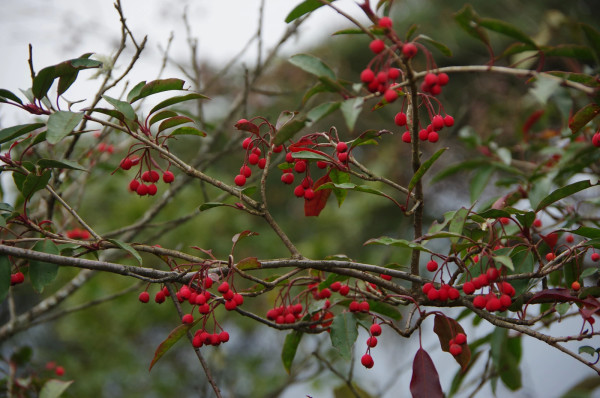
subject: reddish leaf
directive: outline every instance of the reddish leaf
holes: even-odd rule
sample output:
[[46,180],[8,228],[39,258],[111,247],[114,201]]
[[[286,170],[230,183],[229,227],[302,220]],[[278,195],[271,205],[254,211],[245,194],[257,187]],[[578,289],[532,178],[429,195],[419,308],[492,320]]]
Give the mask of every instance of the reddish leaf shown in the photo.
[[540,236],[550,249],[551,250],[553,251],[556,245],[558,238],[558,234],[554,232],[553,232],[546,235],[541,235],[540,233]]
[[569,121],[569,127],[573,134],[576,133],[590,121],[596,117],[600,112],[600,106],[594,103],[592,103],[579,110]]
[[438,374],[434,364],[430,356],[423,348],[419,348],[413,360],[413,372],[410,384],[410,390],[413,398],[443,398],[444,396],[440,383]]
[[523,133],[524,140],[527,141],[528,139],[528,134],[531,128],[541,117],[544,114],[545,110],[536,110],[538,111],[533,112],[526,121],[522,129]]
[[[452,318],[436,314],[434,322],[434,331],[438,336],[442,350],[449,353],[450,340],[454,338],[459,333],[466,334],[460,324]],[[471,358],[471,353],[468,344],[464,344],[462,347],[462,353],[459,355],[454,357],[461,367],[463,373],[467,368]]]
[[313,190],[315,190],[315,194],[314,198],[310,200],[305,200],[305,204],[304,208],[305,212],[305,216],[318,216],[325,206],[328,198],[331,193],[331,189],[316,190],[320,186],[331,181],[329,174],[327,174],[317,180],[314,184]]
[[235,127],[239,130],[247,131],[254,134],[258,135],[259,134],[259,130],[258,126],[251,122],[245,121],[246,122],[237,123],[236,122]]
[[150,365],[149,372],[156,363],[173,345],[183,337],[192,326],[188,324],[182,324],[175,328],[169,335],[157,348],[153,359]]
[[256,257],[248,257],[239,261],[236,265],[237,268],[241,270],[250,269],[260,268],[261,264]]
[[246,230],[234,235],[232,238],[232,242],[235,244],[240,240],[246,237],[255,236],[255,235],[259,235],[259,233],[247,230]]

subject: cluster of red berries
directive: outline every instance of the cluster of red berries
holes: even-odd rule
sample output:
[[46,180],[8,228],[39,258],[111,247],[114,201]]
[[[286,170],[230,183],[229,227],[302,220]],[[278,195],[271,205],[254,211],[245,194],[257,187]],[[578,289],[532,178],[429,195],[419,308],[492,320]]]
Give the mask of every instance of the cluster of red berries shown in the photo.
[[457,356],[461,354],[463,350],[463,345],[466,344],[467,338],[465,334],[463,333],[457,333],[455,337],[449,341],[449,351],[453,356]]
[[78,228],[74,228],[74,229],[67,231],[66,232],[66,236],[70,239],[76,239],[85,240],[90,239],[91,236],[88,230]]
[[[142,167],[141,165],[137,175],[133,180],[131,180],[128,187],[131,192],[135,192],[140,196],[144,196],[146,195],[153,196],[157,193],[158,189],[155,183],[159,181],[161,177],[157,170],[151,169],[142,172]],[[124,170],[128,170],[137,165],[140,164],[140,158],[134,155],[124,158],[120,163],[120,168]],[[174,175],[171,171],[167,170],[162,173],[162,179],[165,183],[169,184],[174,181]]]
[[[285,184],[290,185],[294,182],[295,178],[294,173],[305,175],[300,184],[294,188],[294,195],[299,198],[303,198],[306,200],[312,200],[315,195],[314,188],[314,182],[309,173],[309,162],[306,160],[294,158],[291,152],[288,152],[285,158],[287,165],[291,167],[283,169],[283,173],[280,180]],[[319,168],[323,168],[327,167],[326,162],[317,162]]]
[[303,317],[304,309],[303,305],[299,303],[284,306],[280,306],[269,310],[266,315],[268,319],[274,321],[278,324],[292,324],[299,320]]
[[25,277],[23,273],[19,271],[13,274],[11,274],[10,281],[11,286],[17,285],[23,283],[25,279]]
[[374,93],[379,92],[384,94],[385,100],[389,103],[394,102],[398,97],[400,92],[402,91],[400,87],[394,87],[394,84],[401,74],[400,70],[389,66],[388,68],[380,70],[376,73],[371,69],[367,68],[362,71],[360,75],[360,80],[367,85],[368,91]]
[[59,376],[63,376],[65,372],[65,370],[63,366],[57,366],[55,362],[53,361],[46,363],[46,369],[50,371],[54,371],[55,375],[61,377]]
[[202,347],[204,345],[208,345],[217,346],[223,343],[228,342],[230,337],[227,331],[223,330],[219,333],[209,333],[203,329],[200,329],[195,332],[192,342],[192,345],[196,348]]
[[98,152],[102,153],[105,152],[109,154],[113,154],[114,152],[114,146],[111,144],[107,144],[103,142],[102,142],[98,144],[97,148]]
[[367,347],[367,351],[361,358],[361,364],[368,369],[372,368],[374,365],[374,361],[370,353],[370,349],[376,347],[377,343],[378,343],[377,336],[380,336],[382,332],[382,329],[380,325],[374,322],[370,327],[370,335],[366,343]]
[[452,286],[447,284],[441,284],[440,288],[438,289],[430,282],[423,284],[422,291],[425,295],[426,294],[429,300],[440,300],[438,301],[456,300],[460,296],[460,292]]
[[[247,178],[251,177],[252,173],[252,170],[250,166],[256,166],[261,170],[265,168],[266,164],[266,157],[263,156],[263,152],[267,150],[265,141],[261,138],[246,137],[242,142],[242,146],[246,151],[244,162],[240,169],[239,174],[234,179],[234,183],[240,187],[245,185]],[[283,149],[284,146],[280,145],[273,148],[273,153],[280,153]],[[250,123],[245,119],[240,119],[236,125],[246,123]]]
[[445,73],[433,74],[435,73],[427,73],[425,76],[423,81],[421,85],[421,92],[428,93],[434,96],[439,95],[442,91],[442,87],[448,84],[449,80],[449,76]]
[[[512,298],[515,294],[515,288],[509,283],[504,281],[496,283],[495,282],[498,293],[494,293],[491,291],[487,294],[481,294],[474,297],[473,304],[476,308],[485,309],[490,312],[500,311],[504,311],[508,309],[512,303]],[[467,294],[471,294],[476,290],[482,287],[490,285],[491,283],[486,275],[483,274],[469,282],[466,282],[463,286],[463,291]]]
[[[439,131],[445,127],[450,127],[454,125],[454,118],[449,115],[442,117],[440,114],[433,116],[429,125],[419,131],[418,136],[421,141],[428,141],[435,144],[439,139]],[[407,122],[407,117],[405,113],[401,111],[402,112],[397,113],[394,119],[395,124],[399,126],[406,126]],[[402,142],[409,143],[412,141],[411,132],[407,130],[402,135]]]

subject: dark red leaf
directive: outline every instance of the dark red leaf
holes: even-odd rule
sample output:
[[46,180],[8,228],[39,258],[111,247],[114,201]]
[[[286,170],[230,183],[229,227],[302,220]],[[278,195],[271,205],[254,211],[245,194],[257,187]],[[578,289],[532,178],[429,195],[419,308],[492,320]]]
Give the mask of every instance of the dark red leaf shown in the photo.
[[328,198],[331,193],[332,189],[325,189],[316,191],[316,187],[317,188],[322,185],[331,181],[329,174],[327,174],[317,180],[314,184],[313,190],[315,190],[315,195],[313,199],[309,200],[305,200],[304,210],[305,212],[305,216],[318,216],[325,206]]
[[553,232],[546,235],[541,235],[540,233],[540,236],[552,251],[553,251],[556,245],[558,238],[558,234],[554,232]]
[[432,360],[428,353],[424,349],[420,347],[415,356],[413,362],[413,372],[410,384],[410,390],[413,398],[443,398],[444,396],[439,379],[438,373]]
[[[466,334],[460,324],[454,319],[441,315],[436,314],[434,322],[434,331],[438,336],[442,350],[449,353],[450,340],[454,338],[459,333]],[[454,356],[455,360],[459,363],[463,372],[467,369],[471,358],[471,353],[468,344],[464,344],[462,347],[462,352],[459,356]]]
[[259,134],[259,130],[258,126],[251,122],[245,121],[246,122],[236,123],[235,126],[238,130],[247,131],[254,134],[258,135]]
[[525,142],[526,141],[528,141],[528,134],[531,128],[540,118],[543,114],[544,114],[545,110],[538,110],[534,112],[533,112],[526,121],[522,129]]

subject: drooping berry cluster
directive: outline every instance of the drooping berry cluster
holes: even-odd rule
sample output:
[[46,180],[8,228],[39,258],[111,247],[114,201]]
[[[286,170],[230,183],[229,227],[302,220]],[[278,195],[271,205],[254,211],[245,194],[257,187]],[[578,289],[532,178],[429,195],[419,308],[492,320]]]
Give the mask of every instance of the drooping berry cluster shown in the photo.
[[[158,167],[151,157],[150,153],[145,150],[141,158],[136,155],[129,155],[120,161],[120,168],[126,171],[131,169],[133,167],[139,165],[138,171],[135,177],[130,182],[128,186],[129,190],[136,193],[140,196],[153,196],[157,193],[158,189],[155,183],[159,182],[161,178],[160,174],[156,169]],[[174,174],[167,169],[162,174],[162,179],[165,183],[169,184],[174,181]]]
[[463,345],[465,345],[467,340],[466,334],[462,333],[457,333],[454,338],[450,340],[449,345],[449,351],[453,356],[457,356],[461,354],[463,350]]
[[370,327],[369,332],[369,336],[366,342],[367,347],[367,351],[361,358],[361,364],[368,369],[372,368],[374,365],[374,361],[370,353],[371,348],[377,347],[378,341],[377,336],[380,336],[382,332],[381,326],[377,323],[373,323]]

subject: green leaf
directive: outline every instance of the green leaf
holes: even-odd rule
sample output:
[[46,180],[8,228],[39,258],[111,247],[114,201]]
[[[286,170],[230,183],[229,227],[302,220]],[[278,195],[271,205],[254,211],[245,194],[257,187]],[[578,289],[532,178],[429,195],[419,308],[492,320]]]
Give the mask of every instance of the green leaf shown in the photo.
[[580,181],[560,188],[554,191],[543,199],[541,201],[537,206],[535,211],[537,212],[562,199],[593,186],[588,179],[584,181]]
[[388,304],[379,301],[369,300],[370,311],[377,313],[398,321],[402,319],[402,313],[392,306]]
[[456,211],[452,211],[444,213],[444,220],[440,223],[438,223],[435,219],[428,231],[428,234],[433,234],[440,231],[444,229],[447,224],[453,219],[455,214],[456,214]]
[[470,198],[471,203],[473,203],[479,199],[482,193],[487,186],[491,177],[495,170],[493,166],[490,165],[477,169],[469,184]]
[[368,130],[360,134],[360,136],[350,142],[351,149],[358,146],[373,144],[378,145],[377,140],[384,134],[392,134],[392,132],[387,130]]
[[297,54],[292,56],[289,60],[290,63],[309,73],[314,75],[318,77],[326,77],[332,80],[336,80],[335,74],[331,68],[327,65],[320,59],[312,55],[306,54]]
[[444,56],[450,57],[452,56],[452,52],[447,46],[442,43],[435,40],[426,35],[422,34],[420,34],[414,39],[417,40],[421,40],[426,42],[430,44],[440,51]]
[[553,179],[555,175],[551,173],[549,174],[545,174],[540,178],[535,181],[528,195],[528,198],[532,208],[536,208],[541,202],[545,197],[549,195],[552,184]]
[[587,268],[581,273],[580,278],[586,278],[596,274],[600,269],[598,268]]
[[43,386],[39,394],[39,398],[59,398],[74,381],[65,381],[54,379],[49,379]]
[[149,120],[149,124],[150,126],[162,120],[173,117],[178,116],[178,113],[175,112],[170,110],[167,110],[160,112],[155,115]]
[[193,119],[190,118],[185,116],[179,116],[179,115],[167,119],[165,120],[159,125],[158,132],[161,132],[167,129],[171,128],[187,123],[194,123]]
[[563,79],[583,84],[592,87],[596,87],[600,86],[600,82],[594,77],[587,74],[582,73],[578,73],[559,71],[549,71],[543,73],[547,73],[546,74],[559,77]]
[[236,264],[236,268],[240,270],[252,269],[256,269],[261,267],[261,265],[260,261],[258,261],[257,257],[248,257],[241,260]]
[[46,136],[48,143],[54,145],[70,134],[73,130],[83,119],[83,113],[78,113],[67,111],[57,111],[49,116],[47,126],[48,128]]
[[332,113],[339,108],[340,108],[341,104],[340,102],[325,102],[311,109],[307,114],[307,118],[309,121],[308,126],[312,125]]
[[479,26],[483,26],[485,28],[502,34],[534,47],[537,47],[536,43],[528,36],[519,29],[513,25],[507,22],[500,20],[489,18],[482,18],[478,20]]
[[361,113],[364,100],[362,97],[358,97],[345,100],[342,104],[340,108],[347,126],[350,131],[353,131],[357,120],[360,113]]
[[290,374],[292,364],[297,351],[297,349],[304,333],[297,331],[293,330],[286,337],[283,345],[282,352],[281,356],[284,367],[288,374]]
[[157,111],[166,107],[179,103],[191,100],[206,99],[210,98],[198,93],[191,93],[186,95],[180,96],[172,97],[161,102],[152,108],[150,115]]
[[5,100],[11,100],[17,103],[22,104],[23,104],[20,98],[10,91],[5,89],[0,89],[0,102],[8,102]]
[[[287,16],[285,20],[286,23],[289,23],[301,17],[306,14],[311,12],[323,6],[324,4],[317,0],[305,0],[293,9]],[[332,2],[336,0],[332,0]]]
[[590,25],[582,23],[579,24],[584,33],[590,45],[593,50],[596,57],[596,62],[600,62],[600,33]]
[[433,253],[428,249],[421,245],[401,239],[396,239],[384,236],[384,237],[368,239],[363,245],[379,244],[377,245],[395,246],[409,249],[413,249],[430,253]]
[[143,265],[143,262],[141,257],[139,254],[133,247],[126,243],[122,241],[115,239],[106,239],[107,241],[128,252],[136,259],[139,264],[139,265]]
[[352,357],[351,352],[352,352],[352,348],[358,336],[357,321],[353,314],[348,312],[344,312],[335,316],[330,328],[330,338],[333,346],[345,360],[350,361]]
[[91,111],[107,115],[120,121],[124,122],[126,118],[124,114],[114,109],[100,108],[95,108]]
[[127,120],[132,120],[130,121],[136,120],[137,117],[133,108],[128,102],[123,101],[110,97],[106,95],[101,96],[108,102],[115,107],[115,109],[123,114]]
[[454,15],[455,20],[463,30],[464,30],[471,36],[481,41],[489,48],[489,38],[486,31],[478,25],[479,17],[475,12],[470,4],[466,4],[463,8]]
[[2,255],[0,258],[0,303],[2,303],[6,297],[8,293],[11,283],[11,264],[7,255]]
[[354,29],[350,28],[348,29],[344,29],[337,31],[332,34],[332,36],[341,35],[349,35],[366,34],[363,30],[359,29]]
[[304,128],[307,122],[306,118],[302,117],[298,117],[289,121],[282,126],[277,132],[274,141],[274,145],[280,145],[284,143],[289,139],[290,139],[298,132]]
[[587,354],[595,357],[597,353],[597,350],[590,346],[580,346],[578,352],[580,354],[585,353]]
[[153,358],[150,365],[149,372],[156,363],[168,350],[188,332],[192,325],[186,324],[182,324],[175,328],[170,333],[164,341],[160,343],[156,350]]
[[569,121],[569,127],[574,135],[576,133],[597,116],[600,112],[600,106],[594,103],[592,103],[587,105],[583,108],[578,111]]
[[461,208],[456,212],[451,221],[449,225],[449,232],[459,235],[457,236],[450,237],[451,242],[454,244],[458,243],[459,237],[463,231],[466,220],[469,210],[465,208]]
[[[30,260],[29,275],[32,285],[37,292],[41,293],[45,287],[54,281],[58,274],[59,266],[55,264],[37,260]],[[58,247],[50,240],[44,240],[36,243],[32,249],[40,252],[57,255],[60,254]]]
[[[350,182],[350,177],[349,173],[343,172],[337,169],[333,168],[330,172],[329,177],[330,175],[331,181],[335,184],[344,184]],[[348,190],[335,188],[332,190],[336,198],[339,206],[341,206],[347,196]]]
[[218,202],[206,202],[199,207],[199,211],[204,211],[215,207],[228,206],[230,205]]
[[73,161],[67,160],[44,159],[40,159],[35,163],[42,169],[52,168],[63,169],[67,169],[87,171],[84,167]]
[[498,256],[493,256],[494,263],[495,262],[497,262],[508,268],[512,271],[514,271],[514,266],[512,260],[509,256],[500,255]]
[[26,124],[14,126],[0,130],[0,144],[6,142],[10,141],[16,138],[31,132],[37,129],[44,127],[46,125],[43,123],[34,123],[32,124]]
[[594,62],[594,54],[590,48],[586,46],[570,44],[562,44],[564,45],[551,46],[553,47],[545,46],[541,46],[541,51],[547,56],[554,56],[561,57],[574,58],[586,62]]
[[568,231],[567,232],[581,236],[591,239],[599,239],[600,237],[600,229],[591,227],[580,227],[576,229]]
[[188,126],[183,126],[185,127],[180,127],[174,130],[169,134],[170,136],[185,135],[191,135],[204,137],[208,134],[194,127]]
[[408,190],[411,192],[423,176],[440,156],[449,148],[445,147],[440,149],[433,154],[432,157],[423,163],[412,177],[408,186]]
[[182,79],[170,78],[166,79],[155,80],[148,83],[138,89],[137,85],[128,95],[127,99],[129,103],[133,103],[141,99],[154,94],[167,91],[176,90],[183,90],[183,85],[186,83]]
[[132,102],[131,100],[137,96],[141,92],[142,86],[143,88],[146,84],[146,81],[141,81],[132,88],[127,95],[127,101],[131,103]]
[[51,171],[47,170],[40,175],[33,173],[28,174],[23,183],[20,189],[22,193],[25,198],[30,198],[32,194],[39,190],[44,189],[48,183],[51,177]]
[[89,59],[92,53],[87,53],[76,59],[69,60],[55,65],[44,68],[37,73],[33,80],[32,89],[32,93],[35,98],[40,99],[46,96],[55,79],[60,78],[62,79],[59,81],[58,96],[65,92],[76,79],[78,72],[83,69],[98,68],[102,66],[102,62]]

